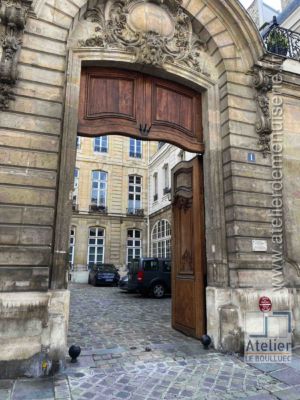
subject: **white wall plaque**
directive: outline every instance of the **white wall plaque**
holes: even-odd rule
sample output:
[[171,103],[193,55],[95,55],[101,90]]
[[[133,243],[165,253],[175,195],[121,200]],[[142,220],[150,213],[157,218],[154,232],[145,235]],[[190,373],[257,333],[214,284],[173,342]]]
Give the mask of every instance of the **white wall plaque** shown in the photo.
[[266,252],[267,250],[267,241],[265,240],[252,240],[252,251],[257,252]]

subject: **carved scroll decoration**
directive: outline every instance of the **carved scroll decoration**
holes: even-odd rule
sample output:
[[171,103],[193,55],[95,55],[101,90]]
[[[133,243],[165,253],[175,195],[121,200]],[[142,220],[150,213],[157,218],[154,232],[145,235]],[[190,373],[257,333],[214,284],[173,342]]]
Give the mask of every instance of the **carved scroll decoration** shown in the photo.
[[151,2],[152,5],[158,3],[160,8],[169,14],[174,27],[172,35],[164,35],[157,31],[146,29],[142,31],[134,29],[128,22],[130,14],[135,4],[138,4],[137,0],[118,0],[106,5],[100,0],[96,3],[96,6],[87,9],[85,18],[97,24],[95,30],[96,34],[92,37],[85,40],[80,40],[78,44],[82,47],[98,47],[106,49],[116,48],[120,48],[134,54],[135,56],[135,62],[162,67],[164,63],[181,63],[198,72],[209,75],[205,67],[205,61],[203,58],[203,54],[206,49],[206,43],[193,33],[191,18],[181,7],[181,0],[169,1]]
[[188,198],[181,196],[179,196],[177,195],[173,203],[175,205],[180,209],[181,209],[186,213],[188,209],[190,209],[192,206],[192,198]]
[[179,272],[183,272],[192,273],[194,272],[193,263],[193,257],[191,251],[190,252],[187,248],[182,256],[182,261],[181,259],[182,265],[182,270]]
[[254,85],[257,92],[256,96],[257,110],[257,115],[256,130],[259,136],[259,140],[258,144],[261,146],[264,157],[266,157],[270,152],[270,136],[272,132],[272,123],[269,102],[268,93],[272,88],[272,76],[262,69],[257,66],[254,70]]
[[8,109],[9,105],[9,101],[14,99],[14,86],[17,80],[18,75],[17,66],[22,42],[22,38],[26,23],[28,12],[31,6],[32,0],[0,0],[0,43],[2,48],[0,66],[0,110]]

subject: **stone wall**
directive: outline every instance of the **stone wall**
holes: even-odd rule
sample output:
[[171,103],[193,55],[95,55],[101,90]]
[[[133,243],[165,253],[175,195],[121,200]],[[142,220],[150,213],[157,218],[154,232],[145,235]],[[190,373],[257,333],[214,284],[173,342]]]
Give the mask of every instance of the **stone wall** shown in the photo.
[[0,373],[1,379],[12,378],[20,376],[32,377],[48,375],[56,372],[64,366],[64,361],[66,353],[67,338],[69,311],[69,291],[53,291],[46,293],[0,293],[0,317],[1,321],[0,336],[0,341],[2,350],[0,358]]

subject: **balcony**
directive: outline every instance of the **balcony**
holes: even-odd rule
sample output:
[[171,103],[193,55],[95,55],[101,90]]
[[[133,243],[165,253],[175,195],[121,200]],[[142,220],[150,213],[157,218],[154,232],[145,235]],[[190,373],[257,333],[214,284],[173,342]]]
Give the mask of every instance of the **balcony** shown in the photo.
[[131,152],[130,150],[130,154],[129,154],[131,158],[136,158],[140,159],[142,158],[142,154],[138,152]]
[[106,214],[108,213],[108,211],[107,207],[100,205],[91,204],[89,208],[89,212],[93,213],[97,213]]
[[79,212],[79,204],[75,203],[72,203],[72,211],[75,212]]
[[127,209],[127,215],[130,215],[143,217],[144,215],[144,209],[128,208]]
[[263,39],[268,52],[282,56],[299,61],[300,61],[300,33],[283,28],[278,25],[276,17],[273,17],[273,24],[269,28],[263,35]]

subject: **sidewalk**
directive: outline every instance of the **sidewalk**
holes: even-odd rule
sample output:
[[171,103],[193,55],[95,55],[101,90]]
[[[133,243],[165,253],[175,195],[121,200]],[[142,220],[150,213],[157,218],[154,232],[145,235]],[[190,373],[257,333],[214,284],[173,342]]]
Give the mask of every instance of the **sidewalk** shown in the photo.
[[6,380],[0,380],[0,400],[71,400],[71,396],[68,383],[68,380],[66,376],[57,375],[57,376],[48,378],[30,379]]
[[[129,361],[126,354],[122,355],[117,359],[112,358],[115,352],[112,348],[110,354],[108,349],[103,356],[102,362],[92,366],[88,366],[85,359],[93,360],[93,356],[83,355],[78,364],[69,364],[65,373],[51,378],[7,380],[0,380],[0,400],[120,400],[124,399],[141,400],[179,399],[212,400],[300,400],[300,355],[294,354],[291,365],[279,364],[258,364],[250,366],[246,364],[239,358],[210,351],[205,354],[194,357],[188,356],[168,357],[163,350],[154,349],[151,358],[147,357],[143,360],[142,353],[137,357],[135,362]],[[102,359],[97,355],[96,360]]]
[[83,348],[76,364],[71,364],[68,358],[66,371],[54,377],[37,379],[24,379],[0,381],[0,400],[192,400],[300,400],[300,349],[293,353],[292,364],[264,364],[248,365],[240,358],[211,350],[204,350],[200,341],[184,335],[171,328],[170,319],[171,299],[167,298],[158,300],[120,292],[117,288],[96,288],[86,285],[73,285],[71,293],[71,307],[68,340],[68,345],[78,344]]

